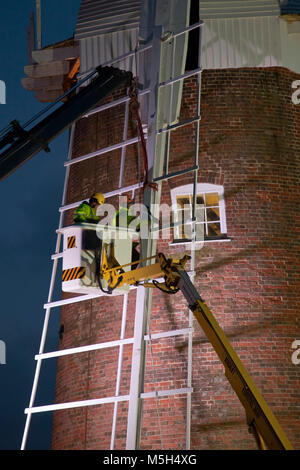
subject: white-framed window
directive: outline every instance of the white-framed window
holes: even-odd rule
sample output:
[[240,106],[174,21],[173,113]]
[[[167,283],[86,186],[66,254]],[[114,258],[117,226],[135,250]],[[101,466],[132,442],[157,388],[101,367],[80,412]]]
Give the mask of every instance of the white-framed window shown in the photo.
[[[196,220],[196,240],[205,241],[222,239],[226,238],[227,233],[225,207],[224,194],[224,190],[223,186],[206,183],[197,183],[196,208],[195,212]],[[173,211],[174,233],[174,238],[173,242],[187,242],[191,240],[192,236],[192,227],[191,222],[192,218],[193,198],[193,184],[190,184],[178,187],[171,190],[171,196]]]

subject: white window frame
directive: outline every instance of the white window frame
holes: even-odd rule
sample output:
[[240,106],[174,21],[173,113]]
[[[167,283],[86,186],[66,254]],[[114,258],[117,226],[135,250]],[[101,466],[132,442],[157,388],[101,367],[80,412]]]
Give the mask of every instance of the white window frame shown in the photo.
[[[221,232],[225,237],[227,233],[226,214],[225,207],[224,190],[224,186],[207,183],[197,183],[197,194],[217,193],[219,198],[220,225]],[[187,184],[175,188],[171,190],[172,211],[174,223],[178,222],[177,205],[177,197],[187,195],[193,196],[194,184]],[[189,243],[189,240],[179,239],[179,228],[175,224],[174,231],[173,243]],[[212,240],[203,240],[206,241],[218,241],[224,240],[224,237],[216,238]]]

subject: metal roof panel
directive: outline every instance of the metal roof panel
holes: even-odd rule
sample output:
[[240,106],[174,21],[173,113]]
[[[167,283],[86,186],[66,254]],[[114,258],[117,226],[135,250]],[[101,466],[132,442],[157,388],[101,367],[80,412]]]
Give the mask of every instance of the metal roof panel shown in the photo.
[[236,0],[212,0],[208,1],[202,0],[200,3],[200,19],[232,18],[245,17],[270,16],[278,16],[280,12],[279,4],[277,0]]
[[102,35],[103,34],[138,28],[140,20],[140,15],[142,0],[113,0],[109,1],[105,0],[82,0],[79,12],[75,33],[75,39],[85,39],[89,37]]

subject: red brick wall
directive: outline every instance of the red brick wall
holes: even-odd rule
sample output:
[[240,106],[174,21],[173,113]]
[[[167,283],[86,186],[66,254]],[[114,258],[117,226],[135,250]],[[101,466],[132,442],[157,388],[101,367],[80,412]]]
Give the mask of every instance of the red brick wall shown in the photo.
[[[299,367],[291,362],[291,342],[300,338],[299,315],[299,226],[300,136],[299,132],[300,108],[291,103],[291,83],[298,77],[283,68],[204,71],[202,77],[199,170],[198,183],[224,184],[228,242],[207,243],[196,255],[196,286],[219,322],[295,448],[300,448]],[[248,433],[243,409],[224,376],[224,369],[198,325],[194,321],[191,449],[256,449],[253,437]],[[115,348],[60,358],[58,362],[56,401],[62,402],[115,395],[115,379],[118,357]],[[62,307],[61,319],[66,331],[59,347],[64,348],[118,339],[121,327],[122,297],[104,298]],[[62,411],[54,413],[53,449],[109,449],[113,404]],[[186,399],[183,394],[170,397],[145,400],[143,410],[141,447],[147,449],[185,449]],[[152,341],[152,351],[148,346],[145,382],[145,391],[187,387],[187,335],[172,338]],[[87,197],[95,190],[106,192],[118,188],[121,150],[72,166],[68,191],[68,204]],[[122,140],[124,105],[80,121],[77,125],[73,153],[75,157],[118,142]],[[151,318],[151,333],[188,327],[186,302],[181,294],[172,297],[155,290]],[[193,166],[195,124],[173,132],[171,141],[170,172]],[[140,176],[137,147],[127,148],[126,165],[123,186],[136,183]],[[185,81],[181,119],[195,116],[196,81],[192,78]],[[126,402],[119,404],[115,448],[125,449],[127,406]],[[129,394],[131,348],[129,344],[124,349],[124,361],[120,394]],[[162,202],[170,203],[170,189],[192,182],[192,175],[186,175],[163,183]],[[135,295],[133,290],[129,296],[127,338],[133,335]],[[184,253],[184,247],[169,247],[165,240],[159,243],[159,250]],[[71,213],[67,213],[66,224],[71,223]],[[133,125],[128,135],[136,135]],[[113,95],[120,98],[125,89]]]

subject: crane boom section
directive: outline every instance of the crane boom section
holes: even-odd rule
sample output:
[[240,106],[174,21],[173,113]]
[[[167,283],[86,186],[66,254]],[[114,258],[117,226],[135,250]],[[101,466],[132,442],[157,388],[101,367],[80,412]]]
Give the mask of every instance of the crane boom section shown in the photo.
[[[221,327],[206,304],[197,291],[184,267],[189,257],[185,255],[181,260],[167,259],[161,252],[158,256],[159,262],[127,272],[122,271],[122,266],[116,266],[112,268],[106,260],[100,272],[100,277],[106,280],[111,288],[111,293],[114,287],[126,284],[135,286],[145,280],[153,279],[152,287],[158,287],[165,292],[174,293],[181,291],[196,319],[225,368],[225,374],[231,386],[237,395],[246,412],[246,417],[249,430],[253,434],[260,449],[281,450],[292,450],[293,448],[280,425],[236,353]],[[155,278],[164,278],[164,283],[155,283]],[[144,287],[149,287],[149,283],[144,283]]]
[[247,420],[250,431],[254,434],[258,433],[262,438],[268,449],[273,450],[291,450],[292,447],[283,430],[244,366],[238,356],[219,324],[206,304],[201,298],[183,267],[178,266],[178,271],[181,278],[178,284],[180,289],[187,301],[191,310],[225,368],[225,374],[232,387],[242,404],[246,412]]
[[97,67],[98,76],[72,96],[62,105],[29,130],[29,131],[24,130],[16,120],[12,122],[14,130],[9,132],[0,139],[0,149],[10,144],[0,155],[0,181],[9,175],[42,150],[49,151],[48,144],[60,134],[74,122],[85,114],[94,107],[104,98],[123,83],[127,82],[130,84],[132,77],[131,72],[127,72],[111,67]]

